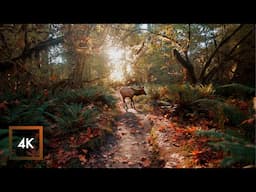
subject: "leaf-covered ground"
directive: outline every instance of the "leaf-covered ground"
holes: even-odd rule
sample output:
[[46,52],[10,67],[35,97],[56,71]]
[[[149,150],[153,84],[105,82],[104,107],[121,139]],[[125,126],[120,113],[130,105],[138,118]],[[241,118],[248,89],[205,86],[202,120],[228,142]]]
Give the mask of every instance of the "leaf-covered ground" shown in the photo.
[[[167,114],[159,107],[153,108],[153,110],[135,110],[130,108],[125,112],[123,104],[117,93],[114,95],[118,100],[115,109],[106,108],[97,118],[96,122],[93,126],[86,129],[64,134],[52,135],[46,143],[47,147],[43,162],[34,161],[25,163],[24,167],[70,168],[74,167],[81,168],[172,168],[210,168],[219,167],[224,157],[229,155],[220,150],[214,150],[209,145],[210,138],[202,135],[198,135],[197,132],[211,129],[217,129],[218,124],[208,118],[200,117],[191,114],[185,119],[170,112],[175,110],[175,105],[171,106],[174,109],[169,109]],[[210,142],[218,142],[223,140],[216,138]]]
[[[113,134],[107,138],[107,141],[97,151],[93,151],[88,157],[86,149],[83,154],[77,154],[81,163],[81,167],[106,168],[142,168],[149,167],[180,168],[203,167],[217,167],[222,157],[222,153],[213,152],[209,147],[203,148],[206,144],[207,138],[197,138],[193,135],[196,130],[204,128],[207,129],[207,126],[212,123],[205,120],[200,121],[197,125],[186,125],[175,121],[177,120],[165,117],[161,114],[157,114],[143,113],[130,108],[127,113],[123,108],[121,101],[117,103],[118,113],[114,118],[115,120],[115,128]],[[105,126],[103,121],[102,127]]]

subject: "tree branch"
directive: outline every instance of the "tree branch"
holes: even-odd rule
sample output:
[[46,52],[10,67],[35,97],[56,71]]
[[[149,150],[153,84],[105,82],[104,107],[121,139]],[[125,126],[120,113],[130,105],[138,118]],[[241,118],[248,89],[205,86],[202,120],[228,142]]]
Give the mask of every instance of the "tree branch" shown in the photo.
[[215,74],[222,68],[225,63],[225,61],[229,59],[238,46],[249,37],[249,35],[253,32],[254,28],[253,28],[236,44],[235,45],[230,51],[227,55],[226,53],[226,58],[217,66],[212,69],[204,78],[204,81],[207,81],[212,78],[214,74]]
[[212,60],[221,47],[231,39],[231,37],[235,35],[244,25],[242,24],[240,25],[238,26],[240,27],[238,27],[228,36],[220,42],[220,43],[214,51],[210,56],[208,60],[206,62],[203,69],[202,69],[199,79],[202,81],[204,77],[205,73],[207,69],[211,63]]
[[192,64],[191,64],[189,60],[185,60],[175,48],[173,52],[175,57],[178,61],[187,71],[189,75],[190,80],[191,78],[191,83],[195,84],[197,81],[194,71],[194,68]]
[[112,28],[118,29],[130,32],[130,33],[125,36],[122,40],[123,40],[133,33],[140,31],[146,31],[151,34],[158,36],[160,36],[168,40],[173,42],[174,43],[179,47],[182,47],[182,45],[175,40],[168,36],[163,34],[154,32],[147,29],[136,29],[132,30],[119,27],[116,27],[112,26]]
[[64,42],[64,38],[63,37],[64,36],[53,39],[51,38],[45,41],[39,43],[34,47],[26,50],[20,55],[16,57],[6,61],[0,61],[0,71],[2,71],[2,72],[9,69],[13,67],[15,63],[19,60],[24,60],[26,58],[31,56],[34,52],[38,52],[49,47],[49,46],[53,46]]

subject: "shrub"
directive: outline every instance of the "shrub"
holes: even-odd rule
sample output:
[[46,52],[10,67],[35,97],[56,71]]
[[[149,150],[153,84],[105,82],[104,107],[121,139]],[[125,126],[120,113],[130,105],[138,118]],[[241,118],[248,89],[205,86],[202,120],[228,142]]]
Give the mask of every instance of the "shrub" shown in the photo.
[[180,103],[189,104],[201,98],[204,98],[212,96],[214,94],[214,90],[212,84],[206,85],[199,85],[193,86],[189,84],[178,85],[176,84],[174,85],[170,85],[168,86],[169,90],[169,94],[172,98],[173,96],[177,97],[175,98],[174,99],[179,101]]
[[234,96],[232,97],[245,98],[251,97],[255,95],[255,88],[248,87],[248,86],[236,83],[231,83],[233,84],[228,84],[220,86],[216,88],[216,94],[227,97]]
[[81,128],[85,128],[90,125],[93,121],[96,115],[96,110],[95,108],[83,107],[82,103],[78,104],[77,103],[69,104],[64,103],[62,108],[58,108],[58,110],[57,115],[52,114],[47,112],[45,114],[53,119],[57,124],[59,129],[69,132],[75,131]]
[[205,131],[199,131],[196,133],[200,136],[207,136],[213,138],[218,139],[218,141],[213,141],[208,143],[213,149],[217,150],[221,150],[227,153],[227,155],[223,160],[221,163],[222,168],[223,167],[229,167],[237,163],[255,165],[255,160],[256,146],[237,136],[235,136],[230,133],[222,133],[212,129],[213,130]]
[[199,99],[195,101],[191,104],[195,105],[197,110],[212,111],[215,115],[215,120],[220,120],[224,121],[222,123],[224,124],[225,119],[223,119],[223,115],[228,119],[228,123],[232,125],[239,125],[246,117],[239,109],[233,106],[229,105],[225,103],[221,100],[213,99]]

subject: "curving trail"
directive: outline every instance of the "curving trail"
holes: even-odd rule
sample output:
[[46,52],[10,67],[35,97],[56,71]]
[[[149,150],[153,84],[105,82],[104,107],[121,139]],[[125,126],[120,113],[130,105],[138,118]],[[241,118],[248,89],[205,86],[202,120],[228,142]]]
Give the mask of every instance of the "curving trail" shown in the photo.
[[[119,113],[116,117],[116,130],[113,136],[109,138],[106,144],[101,148],[99,152],[95,153],[86,166],[86,167],[101,168],[135,168],[154,167],[156,168],[161,167],[165,167],[170,168],[177,167],[185,158],[177,151],[178,147],[173,145],[171,142],[167,142],[163,137],[166,137],[163,135],[159,135],[159,138],[166,142],[159,142],[159,147],[166,149],[164,156],[168,155],[167,159],[171,162],[166,161],[166,159],[160,158],[150,141],[150,134],[153,126],[156,127],[162,126],[167,123],[165,120],[153,115],[141,113],[141,112],[129,108],[127,112],[124,110],[123,105],[120,98],[117,106]],[[119,98],[118,92],[115,96]]]

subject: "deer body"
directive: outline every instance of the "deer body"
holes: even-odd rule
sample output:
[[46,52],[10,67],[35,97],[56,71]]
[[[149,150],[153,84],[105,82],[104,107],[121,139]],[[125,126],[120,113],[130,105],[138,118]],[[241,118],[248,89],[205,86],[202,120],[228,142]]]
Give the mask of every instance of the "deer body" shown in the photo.
[[146,95],[146,93],[144,89],[144,87],[142,87],[138,89],[128,87],[124,87],[120,89],[120,93],[122,97],[123,101],[124,105],[125,103],[125,108],[127,112],[128,107],[125,101],[125,97],[126,99],[127,97],[130,98],[131,102],[131,107],[135,109],[135,107],[133,99],[134,96],[145,95]]

